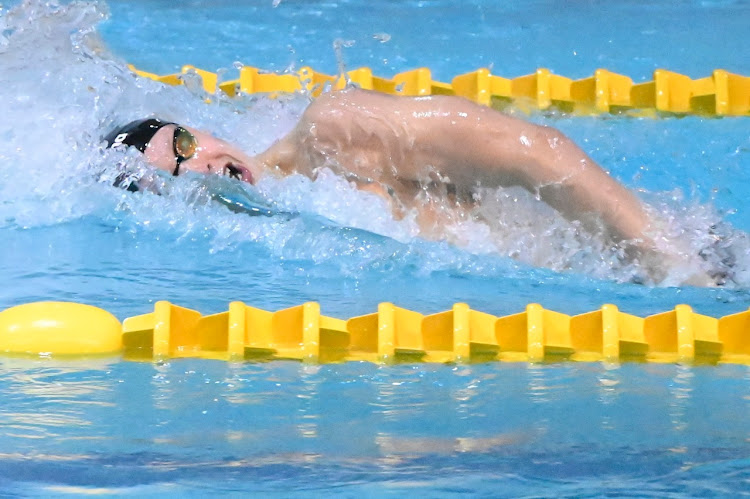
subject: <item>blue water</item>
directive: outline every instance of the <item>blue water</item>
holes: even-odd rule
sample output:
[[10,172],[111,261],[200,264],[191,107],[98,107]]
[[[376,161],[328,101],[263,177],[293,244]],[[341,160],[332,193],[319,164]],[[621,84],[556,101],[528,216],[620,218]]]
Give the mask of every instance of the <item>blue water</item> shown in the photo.
[[[332,47],[335,39],[355,42],[346,53],[346,63],[352,67],[367,66],[381,76],[419,67],[429,67],[437,78],[448,81],[455,75],[491,66],[496,74],[512,77],[531,73],[541,66],[571,78],[589,77],[599,67],[628,75],[636,81],[652,79],[653,70],[660,67],[702,78],[718,67],[744,75],[750,73],[749,50],[743,42],[750,8],[745,0],[654,2],[632,1],[578,1],[561,3],[544,0],[521,2],[498,2],[487,0],[380,1],[376,7],[358,0],[306,2],[282,0],[275,9],[272,1],[248,2],[219,1],[178,4],[164,0],[132,2],[115,0],[109,3],[114,21],[101,28],[111,45],[130,62],[161,74],[176,72],[186,63],[208,68],[229,67],[233,61],[279,71],[307,65],[320,71],[337,72],[338,64]],[[735,41],[728,51],[727,40]]]
[[599,364],[531,366],[523,364],[489,364],[459,367],[432,365],[383,367],[369,364],[306,366],[288,362],[238,365],[217,362],[185,360],[164,365],[113,363],[71,366],[4,360],[0,388],[4,395],[0,484],[6,492],[26,494],[79,493],[87,490],[118,494],[156,495],[160,493],[203,495],[256,492],[301,496],[325,494],[383,496],[408,493],[435,496],[466,494],[507,497],[530,496],[658,496],[735,495],[746,492],[750,473],[747,462],[748,377],[746,367],[692,368],[669,365],[606,367]]
[[[544,67],[570,77],[589,76],[600,66],[644,81],[658,66],[701,78],[717,67],[750,76],[750,45],[737,42],[728,50],[726,40],[745,40],[750,4],[738,1],[654,3],[624,2],[445,2],[298,2],[258,3],[84,2],[60,6],[28,1],[0,11],[0,309],[46,298],[100,305],[122,319],[149,311],[162,298],[207,313],[223,311],[233,299],[271,310],[316,300],[326,315],[344,318],[371,312],[384,300],[425,313],[441,311],[460,301],[495,315],[516,313],[532,302],[573,315],[613,302],[625,311],[646,316],[686,302],[699,312],[717,317],[749,308],[750,150],[747,119],[583,117],[536,113],[527,119],[561,128],[615,176],[665,216],[667,234],[698,250],[712,242],[711,225],[717,225],[736,260],[734,282],[713,290],[679,285],[686,269],[674,268],[660,285],[634,283],[641,269],[611,259],[596,237],[578,234],[529,196],[510,189],[490,193],[498,224],[458,227],[470,236],[461,244],[421,240],[407,221],[395,221],[370,198],[330,175],[265,182],[249,192],[304,215],[296,218],[240,216],[208,201],[197,179],[177,178],[164,196],[125,193],[109,186],[118,164],[144,169],[141,158],[101,151],[100,136],[113,125],[151,113],[212,131],[254,154],[292,127],[307,99],[206,102],[200,93],[133,78],[124,65],[167,74],[188,63],[230,75],[235,61],[279,71],[308,65],[327,73],[368,64],[380,76],[428,65],[441,80],[485,65],[510,78]],[[694,368],[679,366],[578,364],[531,366],[524,364],[382,366],[355,364],[316,367],[292,363],[240,364],[185,360],[155,365],[106,360],[73,362],[3,359],[0,374],[0,488],[15,495],[93,492],[197,495],[265,491],[283,495],[392,495],[413,492],[434,496],[464,493],[487,496],[734,495],[748,489],[748,373],[745,367]],[[336,39],[355,43],[336,53]]]

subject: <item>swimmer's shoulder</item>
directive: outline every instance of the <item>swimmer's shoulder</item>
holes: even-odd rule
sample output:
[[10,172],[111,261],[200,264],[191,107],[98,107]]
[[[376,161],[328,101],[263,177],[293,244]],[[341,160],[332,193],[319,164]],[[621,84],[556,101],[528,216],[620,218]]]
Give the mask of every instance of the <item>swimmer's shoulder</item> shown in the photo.
[[386,97],[394,98],[380,93],[354,88],[349,89],[327,92],[314,99],[303,113],[297,131],[302,132],[306,135],[310,133],[317,136],[341,129],[348,129],[355,124],[362,124],[364,120],[370,118],[381,119],[393,105]]
[[398,96],[376,91],[363,89],[356,87],[347,87],[349,88],[324,93],[312,101],[307,111],[318,112],[324,110],[334,110],[350,112],[362,112],[366,113],[379,112],[411,106],[417,100],[413,97]]

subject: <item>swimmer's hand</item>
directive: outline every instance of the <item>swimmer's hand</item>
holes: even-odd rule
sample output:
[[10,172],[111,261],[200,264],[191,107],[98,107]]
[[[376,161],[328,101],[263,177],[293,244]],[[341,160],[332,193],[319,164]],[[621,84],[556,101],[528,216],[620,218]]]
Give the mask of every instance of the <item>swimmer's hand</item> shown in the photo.
[[647,274],[654,284],[665,286],[684,286],[707,287],[716,287],[720,283],[704,269],[698,255],[671,242],[668,247],[658,248],[639,248],[637,260],[641,267]]

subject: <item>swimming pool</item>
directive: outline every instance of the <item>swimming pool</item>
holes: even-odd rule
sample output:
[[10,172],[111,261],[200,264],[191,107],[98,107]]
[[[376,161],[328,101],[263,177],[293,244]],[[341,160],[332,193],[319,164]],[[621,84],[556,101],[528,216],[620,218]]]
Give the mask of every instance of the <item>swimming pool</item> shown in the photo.
[[[233,299],[271,310],[318,300],[327,316],[346,317],[372,312],[382,300],[430,314],[460,301],[498,316],[517,312],[531,302],[574,315],[610,302],[642,317],[686,302],[698,312],[716,317],[747,309],[748,158],[750,146],[745,119],[587,117],[535,114],[529,118],[561,128],[617,177],[674,218],[674,227],[702,244],[711,225],[721,221],[736,248],[738,284],[717,289],[630,284],[634,270],[597,258],[596,241],[565,238],[565,221],[538,225],[549,214],[517,192],[498,192],[498,209],[519,221],[510,234],[532,234],[521,241],[531,261],[508,258],[516,249],[496,226],[491,237],[475,227],[472,243],[463,247],[414,239],[412,226],[392,220],[367,198],[331,176],[315,182],[295,179],[261,185],[262,194],[309,216],[292,219],[238,216],[202,200],[191,181],[174,182],[171,196],[132,196],[98,181],[116,159],[97,147],[103,127],[154,112],[230,137],[256,153],[292,126],[305,100],[206,103],[188,91],[131,78],[123,61],[162,75],[189,63],[214,71],[238,61],[275,70],[308,65],[325,72],[366,65],[382,76],[426,65],[440,80],[487,65],[503,77],[527,74],[542,66],[576,79],[603,67],[644,81],[658,66],[701,78],[717,68],[750,75],[747,44],[725,50],[725,40],[743,40],[749,6],[743,2],[684,2],[674,6],[592,2],[559,8],[545,1],[498,7],[492,2],[385,2],[375,11],[365,2],[282,2],[278,4],[190,3],[174,9],[169,2],[110,2],[111,19],[101,25],[103,3],[54,7],[32,1],[2,16],[0,95],[5,118],[0,127],[0,235],[2,242],[0,308],[43,299],[71,300],[100,306],[123,318],[149,311],[162,298],[208,313],[222,311]],[[412,490],[434,495],[468,492],[486,495],[579,495],[638,491],[655,495],[739,492],[746,483],[748,373],[741,367],[559,365],[381,366],[366,364],[308,366],[291,363],[229,364],[190,360],[154,365],[113,360],[66,362],[2,359],[2,485],[19,495],[103,489],[115,493],[224,493],[259,490],[312,496],[323,489],[344,494],[388,495]],[[333,47],[335,39],[354,40],[338,57]],[[103,46],[82,37],[98,31]],[[104,44],[123,60],[110,61]]]

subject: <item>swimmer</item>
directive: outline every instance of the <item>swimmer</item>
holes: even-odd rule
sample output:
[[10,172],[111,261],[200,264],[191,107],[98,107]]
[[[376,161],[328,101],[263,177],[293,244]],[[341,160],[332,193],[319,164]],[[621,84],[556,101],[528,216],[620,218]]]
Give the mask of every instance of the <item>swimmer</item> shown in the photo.
[[360,189],[379,195],[387,201],[396,218],[416,209],[418,223],[428,238],[447,215],[431,201],[440,198],[453,204],[453,214],[467,213],[472,204],[476,187],[522,186],[569,219],[582,222],[585,227],[604,227],[612,241],[623,244],[633,258],[658,253],[650,236],[651,220],[644,207],[635,195],[609,175],[571,140],[554,128],[532,124],[462,98],[449,96],[406,97],[350,88],[322,95],[310,104],[293,130],[262,153],[251,157],[238,148],[205,132],[177,124],[155,119],[137,121],[111,133],[106,139],[111,147],[136,146],[153,166],[177,176],[187,171],[228,176],[251,184],[268,175],[282,176],[297,173],[313,178],[320,167],[327,167],[351,181]]

